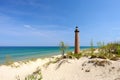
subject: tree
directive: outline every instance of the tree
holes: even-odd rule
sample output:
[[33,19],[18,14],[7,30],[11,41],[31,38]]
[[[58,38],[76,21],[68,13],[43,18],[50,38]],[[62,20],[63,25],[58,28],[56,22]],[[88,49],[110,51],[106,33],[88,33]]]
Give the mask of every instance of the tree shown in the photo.
[[62,53],[63,58],[65,53],[65,52],[67,49],[68,48],[67,45],[65,45],[63,41],[61,41],[59,47],[60,45],[60,50]]

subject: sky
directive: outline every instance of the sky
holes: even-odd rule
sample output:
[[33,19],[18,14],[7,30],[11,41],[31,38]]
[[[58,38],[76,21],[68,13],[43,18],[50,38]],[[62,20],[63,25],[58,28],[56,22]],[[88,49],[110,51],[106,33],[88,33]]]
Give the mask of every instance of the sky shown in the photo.
[[0,0],[0,46],[58,46],[61,41],[64,41],[66,45],[73,46],[74,44],[74,31],[76,26],[78,26],[80,31],[79,36],[80,34],[80,45],[83,46],[89,46],[92,39],[94,43],[96,46],[98,42],[102,42],[106,43],[116,41],[120,41],[120,0]]

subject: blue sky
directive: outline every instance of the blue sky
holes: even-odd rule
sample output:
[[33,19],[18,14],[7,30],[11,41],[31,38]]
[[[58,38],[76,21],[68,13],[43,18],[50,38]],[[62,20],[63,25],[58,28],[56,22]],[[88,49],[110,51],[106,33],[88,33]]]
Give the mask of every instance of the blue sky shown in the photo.
[[90,41],[93,40],[94,42],[94,46],[99,41],[107,43],[113,41],[119,41],[120,39],[120,0],[0,0],[0,46],[55,46],[59,45],[59,41],[63,41],[70,46],[74,46],[74,30],[76,26],[78,26],[80,31],[80,42],[81,46],[83,46],[90,45]]

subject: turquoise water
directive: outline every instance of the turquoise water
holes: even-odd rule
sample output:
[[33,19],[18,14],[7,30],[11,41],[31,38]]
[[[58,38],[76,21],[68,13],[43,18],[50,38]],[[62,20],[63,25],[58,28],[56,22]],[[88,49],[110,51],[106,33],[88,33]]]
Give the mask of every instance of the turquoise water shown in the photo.
[[[61,54],[59,47],[0,47],[0,64],[3,64],[5,62],[6,56],[10,56],[12,59],[12,60],[16,61],[29,59],[32,58],[46,57],[54,55]],[[74,47],[69,47],[67,51],[74,51]],[[81,49],[91,48],[89,46],[82,46]]]

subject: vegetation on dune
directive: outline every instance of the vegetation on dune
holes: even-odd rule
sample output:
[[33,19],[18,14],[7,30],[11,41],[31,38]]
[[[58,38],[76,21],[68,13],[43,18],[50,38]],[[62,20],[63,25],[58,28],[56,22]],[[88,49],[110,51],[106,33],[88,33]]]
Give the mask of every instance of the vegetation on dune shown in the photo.
[[38,69],[34,72],[32,73],[34,74],[29,75],[24,79],[26,80],[42,80],[42,76],[41,71],[42,70]]
[[[116,54],[120,54],[120,42],[112,42],[114,43],[109,43],[106,45],[104,45],[104,43],[100,45],[102,46],[99,46],[100,52],[105,53],[111,53]],[[99,42],[99,44],[100,44],[100,43]]]
[[60,50],[62,53],[62,57],[65,57],[65,55],[64,55],[66,50],[67,50],[68,47],[62,40],[59,45],[60,46]]
[[82,54],[81,53],[77,54],[71,53],[73,52],[68,52],[66,55],[67,58],[74,59],[74,58],[78,59],[82,57]]
[[98,43],[99,48],[98,49],[99,53],[95,54],[95,53],[91,55],[91,58],[97,58],[95,57],[105,59],[115,60],[118,60],[120,56],[120,43],[118,42],[112,42],[114,43],[109,43],[105,45],[103,44],[105,43]]
[[120,54],[120,42],[116,42],[112,43],[108,43],[107,45],[103,46],[103,50],[107,53]]
[[110,65],[112,63],[110,61],[104,60],[96,60],[98,59],[94,60],[88,61],[88,63],[93,63],[94,66],[103,66],[104,67],[106,65]]
[[[74,58],[78,59],[84,56],[86,57],[93,58],[110,59],[108,60],[118,60],[120,57],[120,42],[109,43],[105,45],[103,41],[103,43],[100,42],[96,44],[98,44],[98,48],[95,49],[93,43],[93,41],[91,41],[90,45],[91,45],[90,49],[84,50],[79,53],[80,54],[75,54],[71,52],[67,52],[66,57],[67,58],[73,59]],[[98,51],[99,52],[95,53],[96,49]]]
[[42,66],[44,66],[46,68],[52,63],[53,64],[58,62],[64,58],[62,57],[56,57],[55,59],[51,60]]
[[[37,68],[37,70],[31,74],[26,77],[25,78],[24,80],[42,80],[42,78],[41,69]],[[18,74],[16,77],[16,80],[21,80],[23,79],[20,79],[20,76]]]

